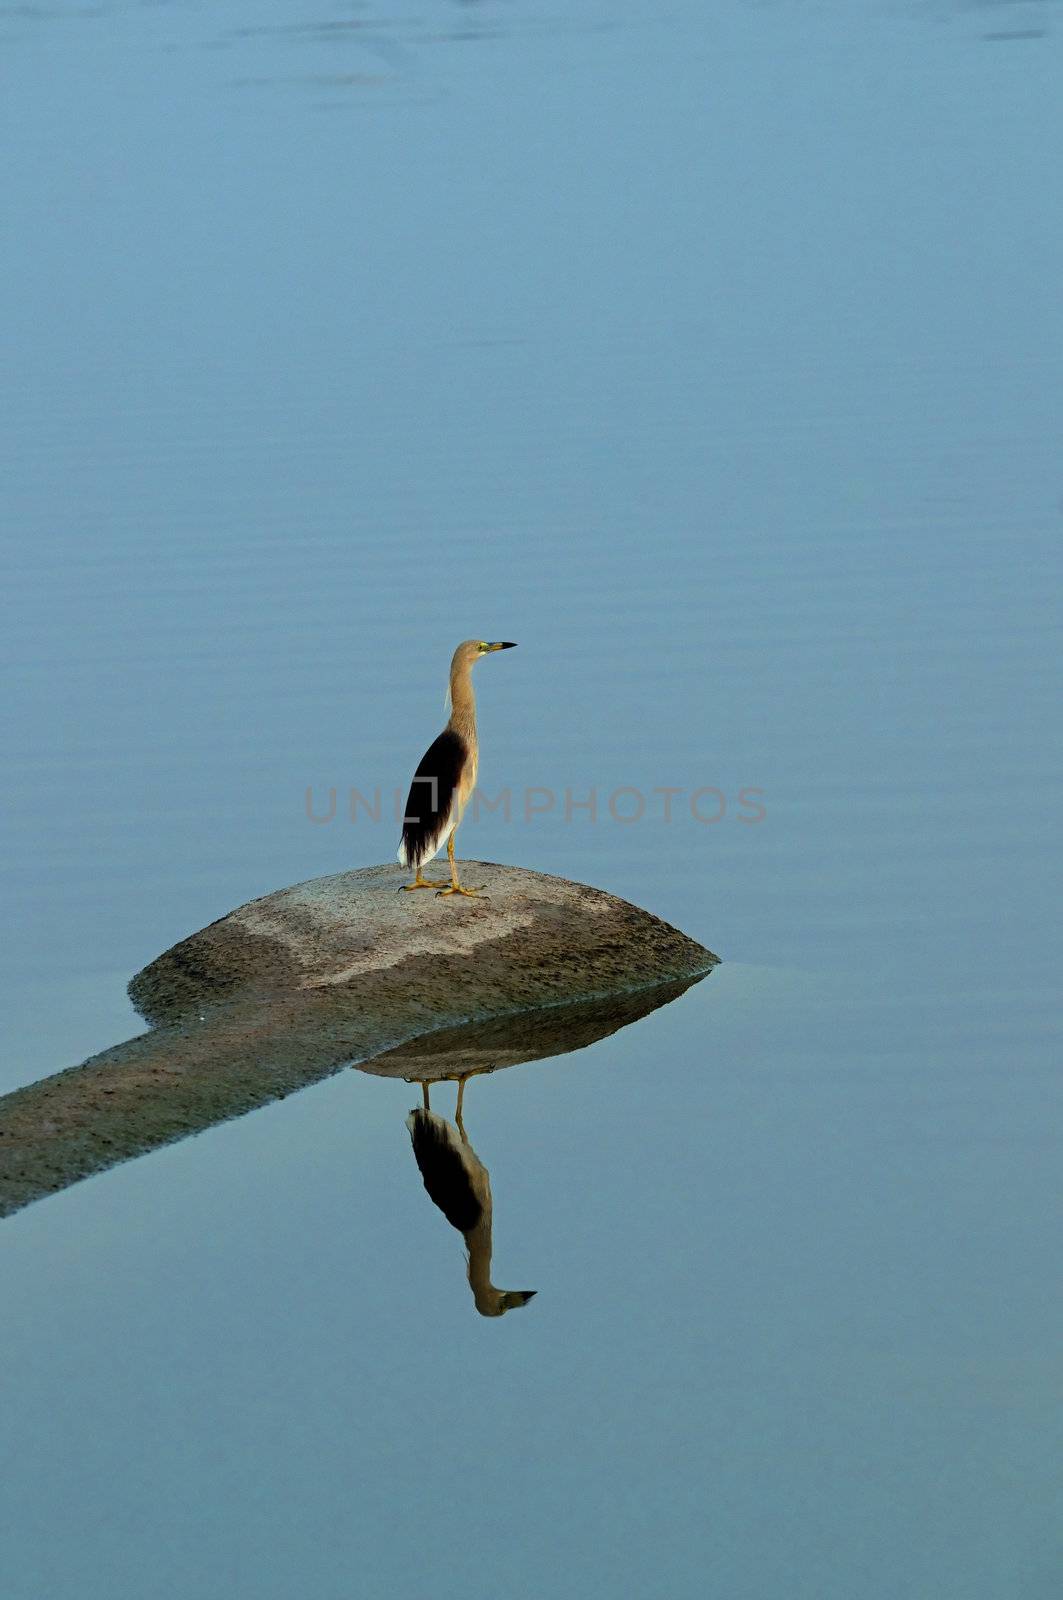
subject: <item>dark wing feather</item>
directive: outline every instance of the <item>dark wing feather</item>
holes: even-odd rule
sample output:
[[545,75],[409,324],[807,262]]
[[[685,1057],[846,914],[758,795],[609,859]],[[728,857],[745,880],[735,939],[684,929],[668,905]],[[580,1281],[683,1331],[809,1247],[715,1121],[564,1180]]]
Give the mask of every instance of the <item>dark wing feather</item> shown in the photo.
[[422,759],[412,782],[404,813],[401,846],[407,865],[421,865],[437,845],[439,834],[451,811],[461,774],[468,757],[468,747],[459,734],[447,728],[431,745]]
[[429,1111],[417,1108],[407,1119],[415,1156],[427,1193],[454,1228],[466,1235],[480,1222],[482,1206],[473,1189],[471,1180],[446,1120]]

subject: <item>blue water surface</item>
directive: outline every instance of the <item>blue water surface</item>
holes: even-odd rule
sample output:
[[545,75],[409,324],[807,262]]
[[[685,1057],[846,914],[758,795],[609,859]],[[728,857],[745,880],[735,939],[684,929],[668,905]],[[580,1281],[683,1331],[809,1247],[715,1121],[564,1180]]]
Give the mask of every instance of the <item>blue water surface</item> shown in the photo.
[[459,851],[593,882],[660,914],[721,954],[723,965],[676,1003],[583,1052],[471,1082],[465,1121],[492,1178],[497,1280],[539,1290],[528,1308],[491,1322],[474,1315],[458,1238],[424,1195],[403,1121],[418,1092],[354,1072],[85,1183],[3,1222],[2,1592],[6,1600],[436,1599],[1051,1600],[1063,1585],[1063,1297],[1059,1267],[1059,588],[1063,526],[1063,234],[1059,222],[1061,20],[1053,3],[723,3],[263,0],[5,7],[3,13],[0,479],[5,533],[4,1093],[140,1031],[124,982],[165,947],[258,893],[394,855],[393,799],[439,726],[449,653],[466,636],[519,641],[478,667],[483,807],[462,826]]

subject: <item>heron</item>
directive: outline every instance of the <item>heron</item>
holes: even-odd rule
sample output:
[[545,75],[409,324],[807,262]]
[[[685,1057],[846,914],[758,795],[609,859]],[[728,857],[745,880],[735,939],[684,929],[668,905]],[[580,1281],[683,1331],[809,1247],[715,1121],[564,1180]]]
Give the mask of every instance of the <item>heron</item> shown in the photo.
[[[397,857],[401,864],[415,869],[415,880],[402,886],[406,890],[434,889],[438,895],[475,896],[481,889],[460,884],[455,859],[455,834],[468,800],[475,787],[478,767],[478,745],[475,701],[471,678],[472,665],[487,654],[514,647],[513,642],[465,641],[458,646],[451,661],[449,688],[451,715],[446,727],[426,751],[412,780]],[[451,883],[423,878],[422,868],[441,848],[446,838]]]
[[500,1317],[513,1308],[524,1306],[535,1296],[535,1290],[502,1290],[491,1283],[493,1205],[488,1171],[474,1151],[465,1132],[460,1108],[465,1078],[459,1079],[459,1101],[454,1125],[430,1109],[427,1083],[422,1083],[424,1106],[410,1112],[407,1122],[417,1163],[427,1194],[466,1241],[468,1278],[477,1311],[485,1317]]

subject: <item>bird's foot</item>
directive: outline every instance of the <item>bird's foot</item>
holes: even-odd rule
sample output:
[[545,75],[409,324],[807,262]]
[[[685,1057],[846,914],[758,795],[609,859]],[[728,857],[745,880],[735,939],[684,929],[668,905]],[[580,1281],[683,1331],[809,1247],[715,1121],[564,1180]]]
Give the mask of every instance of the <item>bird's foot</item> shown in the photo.
[[477,887],[465,887],[458,884],[453,884],[437,891],[437,896],[447,896],[455,894],[466,896],[477,896],[481,894],[483,886]]
[[429,880],[419,877],[412,882],[402,885],[400,890],[409,891],[420,889],[439,889],[444,880]]

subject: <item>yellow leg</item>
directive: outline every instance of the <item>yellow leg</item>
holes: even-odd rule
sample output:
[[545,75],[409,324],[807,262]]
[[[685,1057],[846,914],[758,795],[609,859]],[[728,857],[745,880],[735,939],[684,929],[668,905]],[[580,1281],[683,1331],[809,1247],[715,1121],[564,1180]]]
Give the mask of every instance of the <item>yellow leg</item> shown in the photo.
[[480,894],[482,886],[475,888],[464,887],[459,883],[455,859],[455,829],[451,833],[448,839],[447,850],[449,860],[451,876],[451,882],[449,886],[438,890],[438,894],[444,896],[455,894],[467,896],[474,896]]
[[401,885],[402,889],[408,891],[419,889],[439,888],[442,880],[427,880],[423,876],[419,865],[416,869],[414,882]]
[[425,1111],[430,1111],[429,1090],[429,1085],[427,1080],[422,1080],[423,1106]]

